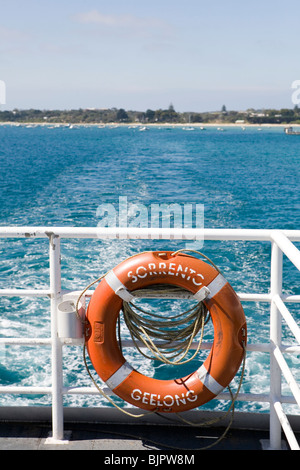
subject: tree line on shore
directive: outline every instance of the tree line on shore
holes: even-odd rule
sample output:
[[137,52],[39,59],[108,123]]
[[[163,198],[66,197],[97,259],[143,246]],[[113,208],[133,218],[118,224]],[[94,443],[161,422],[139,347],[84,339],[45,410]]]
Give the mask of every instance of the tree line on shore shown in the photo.
[[123,123],[177,123],[182,124],[191,123],[226,123],[230,124],[234,123],[257,124],[300,124],[300,110],[297,105],[292,109],[265,109],[261,110],[249,109],[245,111],[227,111],[225,104],[220,111],[210,112],[179,112],[175,111],[174,107],[171,103],[168,108],[155,110],[147,109],[146,112],[126,110],[122,108],[98,109],[47,110],[30,109],[26,110],[15,109],[11,111],[0,111],[0,122],[14,122],[18,123],[27,122],[38,123],[36,122],[53,123],[101,123],[106,124],[114,122]]

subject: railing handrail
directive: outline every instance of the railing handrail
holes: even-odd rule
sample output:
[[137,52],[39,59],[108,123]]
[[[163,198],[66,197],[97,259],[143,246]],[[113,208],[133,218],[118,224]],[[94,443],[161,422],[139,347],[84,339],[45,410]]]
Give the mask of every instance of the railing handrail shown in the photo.
[[[271,356],[270,381],[270,394],[239,394],[239,400],[252,401],[270,401],[270,446],[275,449],[281,446],[281,426],[292,448],[297,448],[295,437],[280,403],[297,403],[300,407],[300,390],[282,354],[299,352],[300,346],[300,329],[284,302],[300,302],[300,295],[282,295],[282,254],[284,253],[300,272],[300,252],[293,243],[300,241],[300,230],[248,229],[179,229],[116,227],[0,227],[0,238],[49,238],[50,280],[49,288],[43,289],[12,289],[8,288],[0,289],[0,296],[49,296],[51,305],[51,338],[0,338],[0,344],[41,344],[50,345],[52,349],[52,387],[34,387],[0,386],[0,393],[43,393],[52,395],[52,415],[53,437],[58,440],[63,438],[63,406],[62,397],[64,393],[71,394],[75,393],[90,394],[98,393],[91,387],[76,388],[72,387],[63,387],[62,376],[62,341],[58,338],[57,309],[59,300],[64,293],[61,289],[60,256],[60,238],[100,238],[140,239],[219,240],[270,241],[272,246],[271,267],[271,293],[237,293],[241,301],[254,301],[270,303],[271,313],[271,330],[270,343],[262,344],[258,343],[248,345],[247,350],[269,352]],[[298,343],[288,346],[281,345],[281,317],[285,320]],[[294,396],[281,396],[281,373],[285,376]],[[228,393],[222,393],[216,398],[221,399],[229,399]],[[203,348],[210,348],[212,343],[203,343]],[[91,296],[93,291],[87,291],[86,295]]]
[[300,241],[300,230],[268,229],[230,229],[218,228],[214,229],[208,228],[160,228],[112,227],[84,227],[62,226],[26,226],[22,227],[16,226],[0,226],[0,238],[16,237],[17,238],[46,238],[54,234],[62,238],[99,238],[103,239],[108,238],[146,239],[150,238],[157,239],[182,239],[191,240],[202,237],[206,240],[220,240],[271,241],[276,234],[282,234],[291,241]]

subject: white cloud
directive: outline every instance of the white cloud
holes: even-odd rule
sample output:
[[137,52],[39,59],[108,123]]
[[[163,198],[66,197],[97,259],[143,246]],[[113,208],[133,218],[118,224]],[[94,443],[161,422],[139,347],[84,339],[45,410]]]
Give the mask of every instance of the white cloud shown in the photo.
[[77,14],[73,18],[76,22],[82,24],[99,26],[102,31],[113,31],[122,34],[125,32],[131,35],[141,35],[143,36],[151,34],[167,36],[173,35],[173,27],[168,23],[158,18],[152,17],[146,17],[144,18],[129,14],[113,15],[104,14],[97,10],[89,11]]

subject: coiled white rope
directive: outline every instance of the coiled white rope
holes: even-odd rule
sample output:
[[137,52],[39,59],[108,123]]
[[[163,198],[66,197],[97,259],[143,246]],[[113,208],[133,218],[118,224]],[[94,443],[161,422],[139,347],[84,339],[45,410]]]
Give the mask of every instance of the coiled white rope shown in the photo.
[[[197,303],[197,305],[175,316],[159,315],[152,312],[148,312],[131,302],[127,302],[123,301],[123,308],[124,320],[132,338],[133,342],[140,353],[145,357],[149,359],[156,359],[166,364],[173,365],[180,365],[191,361],[196,357],[200,350],[203,338],[205,324],[209,321],[210,316],[208,310],[202,302]],[[201,328],[201,335],[195,352],[190,358],[185,359],[191,348],[192,343]],[[139,341],[151,352],[152,357],[145,353],[139,346]],[[168,285],[163,291],[168,291]],[[157,340],[157,344],[153,343]]]

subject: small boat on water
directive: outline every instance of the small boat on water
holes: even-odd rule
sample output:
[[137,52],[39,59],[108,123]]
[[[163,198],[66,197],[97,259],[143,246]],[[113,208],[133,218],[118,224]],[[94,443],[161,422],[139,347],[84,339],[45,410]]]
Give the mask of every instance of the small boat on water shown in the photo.
[[296,131],[293,130],[293,127],[286,127],[284,130],[285,133],[289,135],[300,135],[300,130]]

